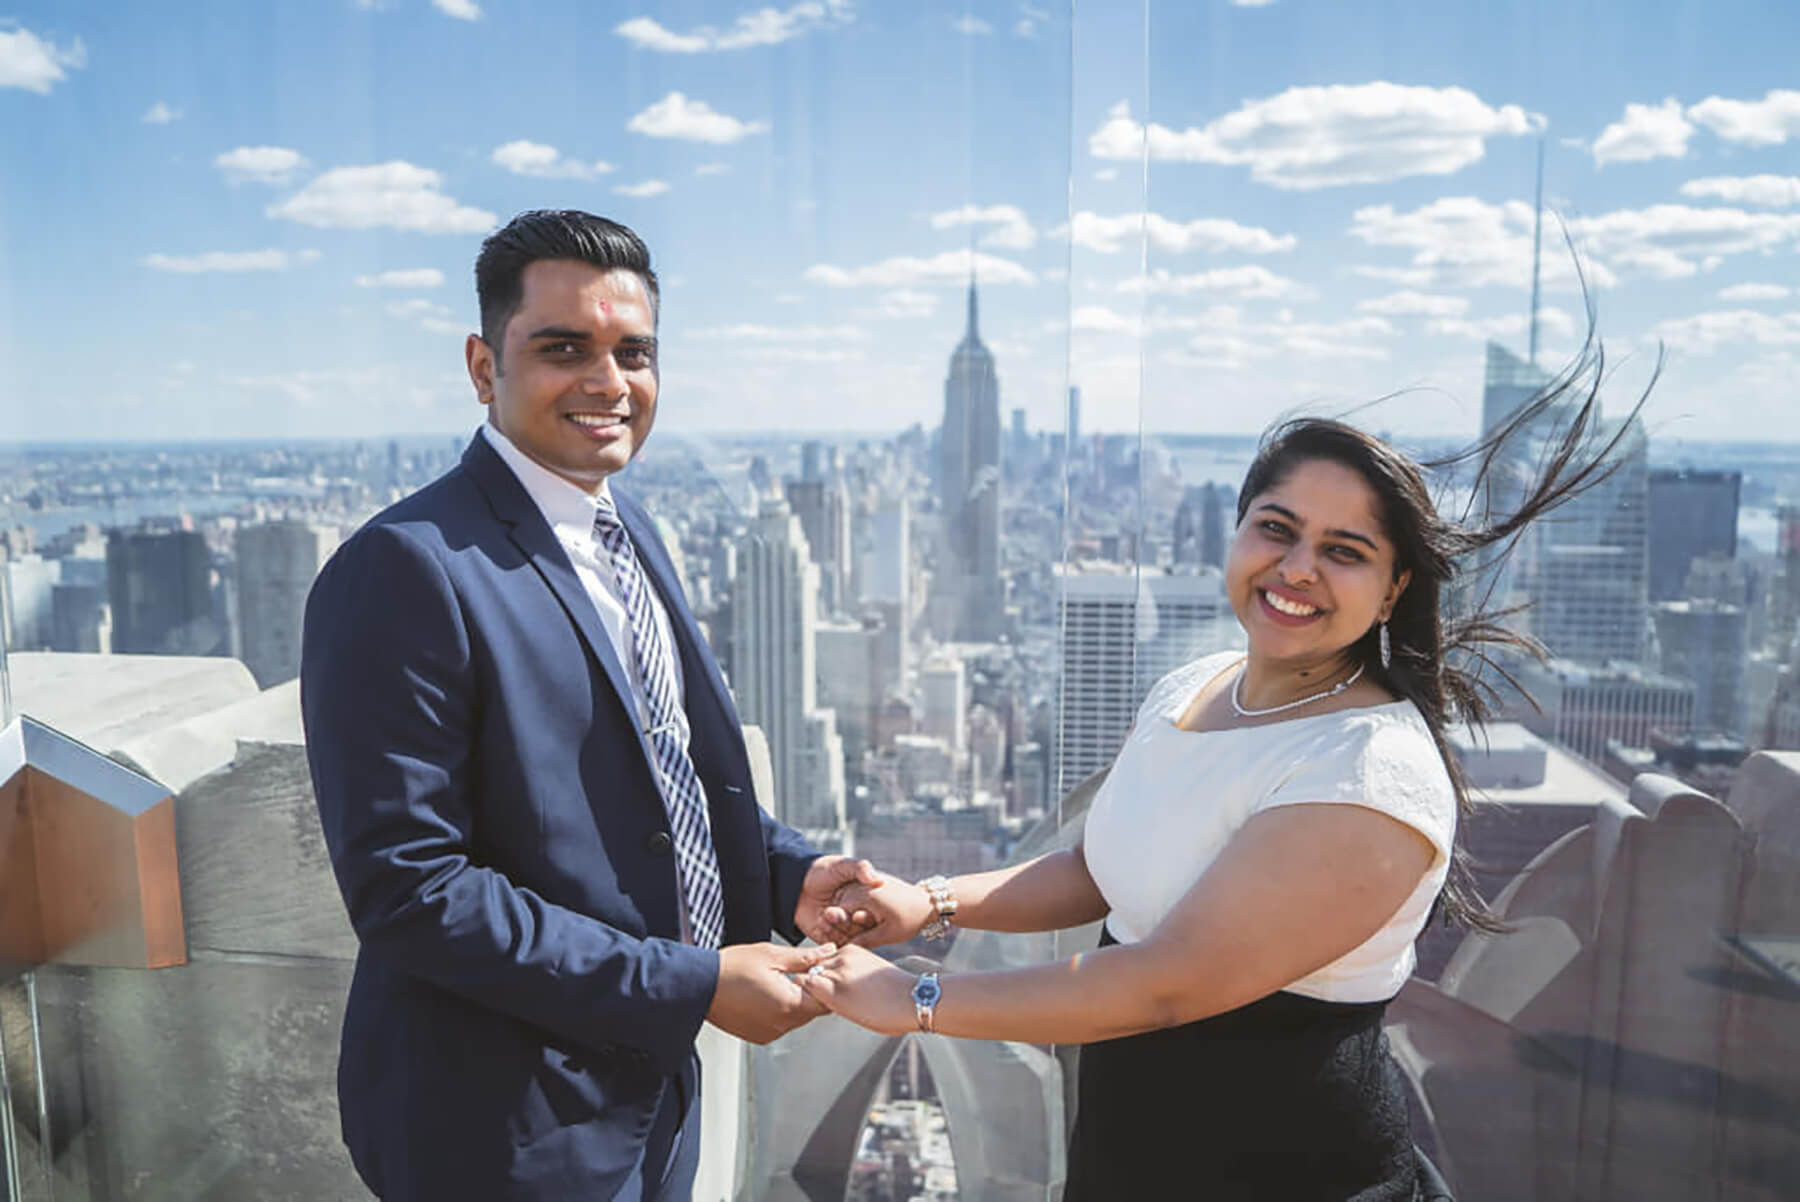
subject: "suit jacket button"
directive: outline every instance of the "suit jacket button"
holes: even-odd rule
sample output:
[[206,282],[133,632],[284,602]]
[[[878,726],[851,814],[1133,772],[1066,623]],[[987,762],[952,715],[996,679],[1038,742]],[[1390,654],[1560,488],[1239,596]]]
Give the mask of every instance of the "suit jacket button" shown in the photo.
[[672,846],[671,836],[665,831],[657,831],[646,838],[645,843],[646,850],[652,854],[661,856],[670,854]]

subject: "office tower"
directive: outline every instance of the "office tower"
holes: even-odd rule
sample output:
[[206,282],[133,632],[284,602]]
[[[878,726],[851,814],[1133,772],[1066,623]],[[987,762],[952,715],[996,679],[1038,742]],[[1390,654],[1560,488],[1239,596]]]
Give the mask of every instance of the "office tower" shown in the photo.
[[1079,387],[1071,386],[1068,390],[1067,417],[1067,431],[1068,446],[1072,453],[1081,446],[1081,404]]
[[881,631],[878,619],[873,623],[843,619],[821,619],[816,628],[816,704],[834,712],[847,763],[856,764],[870,744],[870,736],[875,724],[875,710],[881,698],[878,663]]
[[52,637],[54,592],[60,580],[59,561],[45,559],[35,551],[11,556],[0,563],[0,587],[4,588],[7,599],[4,628],[0,632],[8,647],[14,651],[48,649],[51,645]]
[[1695,690],[1693,728],[1702,733],[1720,733],[1740,737],[1746,734],[1747,716],[1746,676],[1748,661],[1747,616],[1743,608],[1708,600],[1682,600],[1657,603],[1653,609],[1664,674],[1691,682]]
[[301,634],[306,597],[317,574],[339,542],[336,530],[298,521],[286,520],[242,527],[235,539],[238,618],[243,660],[260,687],[265,689],[298,676],[300,666]]
[[1221,620],[1230,615],[1220,573],[1206,568],[1194,574],[1165,575],[1146,568],[1134,573],[1121,568],[1108,572],[1058,573],[1062,648],[1061,710],[1056,753],[1056,793],[1060,795],[1111,761],[1149,688],[1166,673],[1196,658],[1234,644],[1241,634],[1233,623]]
[[1736,556],[1741,485],[1741,472],[1660,469],[1648,473],[1648,504],[1650,539],[1649,588],[1652,602],[1681,599],[1689,570],[1694,561],[1708,555],[1730,559]]
[[909,617],[913,611],[910,501],[902,492],[879,496],[868,515],[863,546],[860,551],[861,600],[896,606],[903,617]]
[[816,652],[818,570],[811,560],[799,521],[782,501],[767,502],[738,545],[738,571],[732,606],[732,691],[743,722],[758,726],[769,743],[776,795],[771,801],[775,814],[790,825],[811,830],[843,828],[845,817],[842,742],[836,729],[835,714],[817,706]]
[[823,446],[818,440],[808,440],[802,444],[802,460],[801,479],[805,481],[816,481],[822,479],[821,465]]
[[[826,614],[848,613],[852,600],[849,595],[851,520],[849,496],[841,478],[834,473],[830,477],[814,476],[785,481],[785,492],[790,509],[799,520],[808,545],[809,555],[819,570],[821,613]],[[817,471],[816,452],[808,470]]]
[[115,651],[124,654],[212,655],[228,652],[229,632],[213,613],[211,556],[201,533],[188,530],[120,530],[108,532],[107,566]]
[[979,336],[977,291],[971,280],[965,334],[952,355],[945,385],[945,406],[940,436],[939,495],[944,537],[944,555],[937,587],[949,598],[938,610],[945,616],[938,633],[945,638],[983,642],[997,637],[1002,630],[1004,601],[999,559],[1000,479],[1000,430],[999,387],[994,358]]
[[[1621,464],[1605,481],[1585,491],[1538,523],[1530,618],[1532,632],[1557,658],[1594,666],[1616,662],[1642,665],[1647,647],[1649,545],[1646,460],[1647,444],[1641,425],[1634,419],[1616,449]],[[1612,431],[1602,429],[1597,439],[1610,439]]]
[[1178,564],[1206,565],[1223,568],[1226,539],[1225,497],[1230,493],[1223,485],[1203,484],[1186,488],[1175,513],[1173,529],[1173,559]]
[[952,655],[938,655],[924,664],[919,671],[921,708],[920,717],[920,733],[943,740],[957,756],[964,752],[968,698],[966,677],[963,663]]
[[1695,685],[1626,664],[1600,668],[1555,661],[1545,666],[1530,662],[1517,669],[1518,678],[1540,708],[1521,705],[1510,717],[1537,734],[1555,740],[1596,765],[1604,764],[1607,742],[1617,742],[1629,747],[1649,747],[1652,730],[1676,735],[1690,730],[1695,708]]

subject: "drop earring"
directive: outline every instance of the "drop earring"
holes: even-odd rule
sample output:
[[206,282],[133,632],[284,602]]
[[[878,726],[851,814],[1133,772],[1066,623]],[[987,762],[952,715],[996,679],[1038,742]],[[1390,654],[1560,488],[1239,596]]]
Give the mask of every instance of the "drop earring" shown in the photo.
[[1387,622],[1383,621],[1379,627],[1379,655],[1381,667],[1384,671],[1390,668],[1392,659],[1391,642]]

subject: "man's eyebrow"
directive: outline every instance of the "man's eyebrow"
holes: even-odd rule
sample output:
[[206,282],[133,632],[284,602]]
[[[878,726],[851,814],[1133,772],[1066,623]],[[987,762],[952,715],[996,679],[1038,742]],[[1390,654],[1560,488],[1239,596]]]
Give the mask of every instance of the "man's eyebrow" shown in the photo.
[[619,339],[620,344],[653,349],[657,346],[658,339],[652,335],[626,335]]
[[533,341],[541,339],[552,339],[574,341],[586,341],[590,338],[586,333],[578,329],[568,327],[546,326],[533,331],[527,336],[528,341]]
[[[1331,528],[1324,531],[1327,537],[1356,541],[1364,544],[1374,551],[1379,549],[1375,541],[1362,533],[1342,528]],[[1303,527],[1305,523],[1290,509],[1272,502],[1266,502],[1259,506],[1257,510],[1273,510],[1297,526]]]

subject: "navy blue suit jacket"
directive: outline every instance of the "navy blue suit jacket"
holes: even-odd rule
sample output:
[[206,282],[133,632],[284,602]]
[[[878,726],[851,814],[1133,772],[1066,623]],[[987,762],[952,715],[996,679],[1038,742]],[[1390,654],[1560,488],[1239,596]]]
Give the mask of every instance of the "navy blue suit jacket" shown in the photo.
[[[338,1080],[344,1135],[359,1173],[388,1202],[418,1199],[548,1200],[608,1198],[633,1167],[663,1091],[686,1064],[717,984],[718,953],[679,943],[679,895],[668,820],[630,699],[628,677],[566,555],[528,493],[483,436],[475,438],[456,469],[371,520],[336,552],[315,582],[306,610],[301,691],[309,757],[326,842],[360,947],[344,1023]],[[682,668],[693,759],[706,791],[725,895],[726,943],[761,941],[777,929],[790,938],[801,883],[815,853],[757,806],[737,714],[647,513],[615,487],[618,511],[668,612]]]

